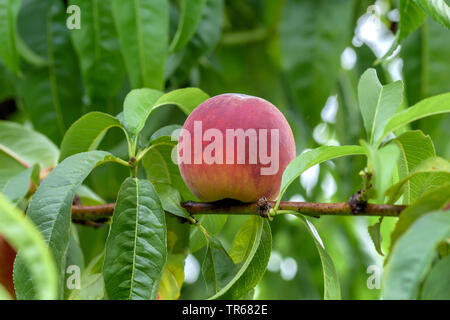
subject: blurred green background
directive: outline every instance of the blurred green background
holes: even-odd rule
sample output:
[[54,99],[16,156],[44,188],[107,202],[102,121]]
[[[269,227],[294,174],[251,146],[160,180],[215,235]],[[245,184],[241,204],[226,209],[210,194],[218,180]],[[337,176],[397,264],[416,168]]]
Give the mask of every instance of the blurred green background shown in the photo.
[[[364,133],[357,103],[357,82],[361,74],[388,51],[394,40],[399,24],[398,1],[334,0],[206,0],[199,26],[185,48],[168,54],[164,64],[164,87],[166,91],[189,86],[199,87],[211,96],[228,92],[244,93],[261,97],[275,104],[287,118],[295,135],[297,153],[323,145],[357,144]],[[78,34],[65,28],[67,0],[23,0],[18,15],[18,33],[33,54],[20,62],[20,72],[13,74],[0,62],[0,118],[23,123],[45,134],[59,146],[65,129],[82,114],[95,110],[116,114],[121,111],[124,97],[135,86],[131,84],[113,25],[104,29],[112,34],[103,35],[110,40],[105,48],[110,62],[109,69],[96,71],[105,77],[94,92],[87,84],[95,74],[87,74],[81,61],[82,48],[76,46]],[[300,221],[279,217],[272,222],[273,250],[268,269],[255,291],[255,299],[322,299],[323,277],[320,259],[313,242]],[[426,97],[450,90],[450,31],[428,18],[425,23],[405,39],[392,57],[376,66],[379,77],[383,83],[404,79],[406,91],[403,107],[409,106]],[[368,288],[367,281],[371,274],[366,268],[373,265],[382,266],[383,258],[375,250],[367,232],[367,225],[377,221],[362,217],[325,217],[313,220],[337,268],[344,299],[377,299],[380,290]],[[328,162],[310,169],[287,191],[285,200],[328,202],[344,202],[362,186],[359,172],[365,164],[363,157],[350,157]],[[128,173],[116,166],[104,165],[89,176],[88,185],[106,201],[114,201],[119,186]],[[450,158],[450,116],[433,116],[415,123],[413,128],[419,128],[432,137],[439,157]],[[199,269],[204,249],[188,257],[186,264],[186,279],[180,299],[206,298]],[[105,227],[98,229],[78,226],[86,264],[102,249]],[[174,107],[157,111],[145,128],[146,137],[165,124],[182,124],[185,118],[181,111]],[[126,143],[114,129],[108,134],[101,147],[117,155],[127,157]],[[245,217],[230,217],[219,236],[227,249]],[[169,39],[173,38],[177,29],[181,5],[181,1],[169,1]],[[386,253],[394,220],[385,218],[382,227],[383,247]],[[41,65],[35,58],[48,58],[49,64]]]

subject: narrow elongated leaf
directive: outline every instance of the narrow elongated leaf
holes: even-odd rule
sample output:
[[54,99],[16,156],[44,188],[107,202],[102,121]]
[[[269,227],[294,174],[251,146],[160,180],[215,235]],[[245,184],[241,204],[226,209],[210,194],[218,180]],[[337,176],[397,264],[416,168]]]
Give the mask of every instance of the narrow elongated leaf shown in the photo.
[[139,180],[135,178],[127,178],[122,185],[119,192],[106,245],[106,253],[103,271],[106,292],[109,299],[156,299],[158,290],[167,256],[166,229],[164,210],[157,194],[151,183],[145,180]]
[[136,134],[140,132],[144,126],[147,119],[154,110],[165,105],[177,105],[187,116],[202,102],[209,98],[209,96],[201,90],[197,88],[186,88],[174,90],[165,94],[156,90],[143,88],[145,89],[136,89],[130,92],[127,96],[124,103],[124,116],[129,130],[134,134]]
[[41,134],[26,127],[13,122],[4,121],[0,121],[0,150],[4,152],[17,161],[25,165],[30,166],[36,163],[40,165],[41,168],[46,169],[53,167],[57,164],[58,160],[59,152],[57,148],[48,138]]
[[404,126],[414,121],[430,116],[438,114],[446,113],[450,112],[450,93],[445,93],[424,99],[413,106],[397,113],[388,121],[384,129],[384,132],[382,136],[378,141],[379,142],[386,136],[391,132]]
[[17,209],[0,193],[0,234],[5,236],[7,240],[16,250],[20,250],[21,256],[31,275],[31,281],[36,289],[36,297],[42,299],[56,299],[58,290],[58,279],[55,264],[41,234],[32,223],[29,218]]
[[77,282],[81,284],[81,278],[85,268],[85,263],[84,256],[82,250],[80,246],[80,241],[77,230],[75,225],[72,224],[70,230],[70,235],[69,244],[65,256],[65,274],[64,281],[65,285],[63,288],[63,296],[66,301],[69,297],[74,291],[79,290],[76,286]]
[[128,130],[136,136],[142,129],[156,102],[163,94],[162,92],[154,89],[143,88],[141,89],[135,89],[128,93],[125,99],[124,104],[124,116],[127,127]]
[[289,0],[285,2],[281,19],[280,34],[282,64],[290,79],[291,87],[298,109],[313,126],[320,121],[320,112],[328,97],[333,94],[339,72],[341,55],[346,46],[350,44],[352,32],[353,1],[342,0],[338,1]]
[[372,169],[374,174],[373,179],[374,180],[373,184],[375,188],[377,203],[384,203],[385,193],[387,189],[392,183],[393,175],[398,158],[400,152],[396,146],[389,144],[382,148],[378,150],[363,141],[363,145],[366,150],[368,158],[368,167]]
[[16,33],[17,17],[19,10],[21,2],[20,0],[2,0],[0,3],[0,39],[2,44],[0,47],[0,56],[4,63],[9,69],[15,73],[18,73],[19,69],[19,56],[17,48],[16,39]]
[[169,24],[168,13],[168,0],[135,0],[131,1],[113,0],[112,5],[113,15],[118,33],[121,49],[129,76],[132,88],[139,88],[144,87],[158,89],[163,89],[164,79],[164,69],[166,57],[168,49],[168,28]]
[[371,239],[377,252],[381,255],[384,256],[384,254],[382,248],[382,237],[381,230],[382,216],[377,223],[368,227],[368,232]]
[[421,292],[421,299],[428,300],[450,300],[450,255],[448,255],[441,260],[440,260],[435,264],[425,280]]
[[104,298],[104,281],[102,273],[101,273],[105,255],[103,251],[102,253],[93,259],[85,269],[82,273],[80,281],[80,289],[73,290],[67,300],[100,300]]
[[[391,248],[392,248],[396,242],[410,227],[416,220],[426,213],[444,208],[450,201],[450,184],[446,183],[440,187],[432,190],[425,193],[418,199],[402,212],[391,235]],[[388,251],[391,252],[391,249]]]
[[407,176],[391,187],[386,191],[386,195],[389,197],[389,202],[393,203],[401,196],[403,189],[408,182],[411,182],[412,179],[416,179],[410,187],[410,200],[413,201],[419,197],[422,194],[427,191],[442,185],[444,183],[450,181],[450,163],[446,160],[440,157],[436,157],[425,160],[420,164]]
[[154,108],[165,105],[175,105],[179,107],[187,116],[200,104],[209,98],[209,95],[204,92],[198,88],[183,88],[175,90],[169,92],[160,97],[156,102]]
[[0,191],[14,204],[19,203],[25,196],[30,188],[31,181],[35,186],[39,185],[39,174],[40,170],[38,164],[37,164],[23,171],[10,179]]
[[399,10],[400,18],[398,36],[398,40],[400,41],[404,39],[411,33],[417,29],[424,22],[426,15],[422,9],[416,4],[414,0],[399,0]]
[[341,299],[340,285],[335,266],[331,258],[326,251],[322,241],[317,231],[313,225],[303,216],[297,213],[292,213],[301,219],[313,239],[319,254],[322,264],[323,273],[324,279],[324,300],[336,300]]
[[49,63],[45,59],[33,51],[22,39],[18,33],[16,35],[16,41],[17,49],[21,57],[26,61],[32,65],[36,66],[37,67],[43,67],[47,65]]
[[178,299],[184,279],[184,270],[186,255],[184,254],[169,254],[168,258],[163,274],[161,282],[159,289],[158,294],[159,299],[164,300],[173,300]]
[[80,8],[81,16],[81,28],[71,30],[71,35],[74,46],[79,59],[84,83],[87,94],[93,103],[99,101],[104,103],[105,99],[115,96],[122,86],[124,81],[124,68],[113,20],[110,1],[94,0],[71,0],[70,4],[76,5]]
[[[49,175],[43,181],[32,198],[27,211],[27,215],[42,234],[52,253],[56,263],[56,267],[62,279],[64,274],[62,268],[66,250],[69,243],[69,234],[71,222],[71,208],[73,199],[76,191],[88,174],[97,166],[105,162],[116,160],[111,154],[101,151],[89,151],[91,152],[80,153],[67,158],[51,171]],[[28,299],[34,298],[33,288],[30,286],[28,274],[20,265],[23,261],[19,257],[16,261],[14,273],[15,284],[18,297]]]
[[309,168],[317,164],[340,157],[350,155],[365,155],[365,149],[359,146],[324,146],[305,152],[298,156],[288,164],[284,172],[282,179],[280,196],[278,198],[277,203],[275,208],[277,208],[280,201],[284,193],[290,184],[304,172]]
[[208,242],[206,251],[202,266],[202,273],[205,280],[207,295],[213,295],[228,284],[236,272],[236,267],[228,254],[218,239],[213,236],[208,236]]
[[[224,214],[222,215],[202,215],[196,218],[199,222],[207,231],[211,235],[217,235],[224,226],[227,220],[228,216]],[[207,240],[202,232],[197,228],[193,228],[190,234],[189,241],[189,249],[191,253],[192,253],[200,249],[207,244]]]
[[450,211],[435,211],[429,213],[417,220],[407,232],[397,241],[392,250],[391,257],[385,269],[383,280],[384,286],[382,295],[384,299],[413,299],[417,298],[419,285],[425,277],[428,271],[432,261],[436,247],[440,241],[450,236]]
[[450,72],[450,65],[447,58],[450,54],[450,31],[429,18],[424,22],[422,27],[414,32],[403,41],[400,55],[404,62],[403,69],[403,76],[406,88],[408,102],[411,106],[423,99],[439,94],[445,93],[449,91],[448,80],[448,75]]
[[161,200],[164,210],[180,217],[184,218],[189,217],[189,213],[179,204],[182,202],[181,196],[177,189],[173,188],[171,185],[165,184],[155,184],[154,186]]
[[12,73],[9,69],[7,69],[1,59],[0,60],[0,101],[3,101],[14,96],[15,89],[13,85],[13,77],[14,77]]
[[379,81],[375,69],[368,69],[361,77],[358,86],[358,95],[360,108],[367,136],[371,144],[378,141],[382,135],[385,126],[387,122],[394,114],[396,110],[401,104],[402,98],[403,85],[401,81],[399,81],[383,86]]
[[[224,0],[206,0],[201,19],[196,31],[184,50],[177,51],[170,55],[167,61],[167,69],[164,77],[183,81],[187,77],[194,65],[198,63],[199,58],[211,52],[216,46],[220,40],[224,10]],[[172,76],[176,71],[176,76],[172,77]]]
[[98,146],[106,133],[110,128],[117,127],[122,129],[125,131],[120,122],[117,118],[105,113],[97,112],[92,112],[83,116],[71,125],[71,126],[67,131],[62,141],[60,151],[60,161],[61,161],[70,156],[77,153],[95,150]]
[[239,264],[247,257],[250,252],[254,239],[257,228],[258,220],[253,218],[249,218],[239,229],[233,240],[231,247],[229,251],[229,254],[235,264]]
[[177,164],[172,159],[172,153],[176,151],[176,146],[177,142],[166,137],[163,142],[154,140],[155,144],[151,144],[142,159],[142,164],[146,171],[148,179],[154,184],[168,184],[179,191],[183,200],[185,201],[190,200],[198,200],[187,187],[182,178]]
[[179,24],[175,35],[170,46],[170,51],[177,51],[184,48],[194,34],[198,25],[200,22],[205,4],[206,4],[206,0],[183,0],[181,6],[181,16]]
[[422,9],[436,21],[448,28],[450,28],[450,8],[447,4],[445,0],[414,0]]
[[169,125],[161,128],[155,131],[151,136],[149,140],[150,145],[151,144],[156,144],[160,142],[167,142],[172,141],[172,137],[175,131],[180,129],[183,127],[179,125]]
[[25,65],[22,69],[24,76],[18,79],[18,90],[23,99],[24,107],[36,130],[44,133],[54,142],[59,144],[67,128],[81,115],[82,103],[81,77],[75,52],[70,41],[70,34],[66,24],[67,15],[64,3],[58,0],[39,1],[29,0],[22,0],[22,4],[18,19],[18,25],[19,33],[26,44],[40,56],[49,61],[45,66],[40,67]]
[[256,220],[254,236],[252,240],[251,248],[245,260],[241,263],[238,271],[226,286],[209,299],[238,299],[243,297],[256,286],[262,277],[267,267],[272,247],[272,240],[270,226],[267,220],[255,216],[252,218]]
[[[417,130],[418,131],[407,131],[392,141],[400,148],[400,157],[398,162],[399,180],[403,179],[411,173],[422,161],[435,156],[435,151],[433,143],[429,136],[425,136],[422,132]],[[406,182],[404,196],[404,203],[411,203],[411,184],[420,184],[420,179],[412,178]]]

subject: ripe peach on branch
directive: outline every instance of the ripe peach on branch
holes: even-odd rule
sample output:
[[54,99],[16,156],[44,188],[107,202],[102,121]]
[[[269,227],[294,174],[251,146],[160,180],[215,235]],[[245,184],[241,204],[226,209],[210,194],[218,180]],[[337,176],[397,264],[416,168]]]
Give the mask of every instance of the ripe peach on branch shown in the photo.
[[181,131],[178,147],[178,161],[181,174],[189,189],[202,201],[214,201],[228,198],[248,202],[254,202],[263,197],[271,200],[276,199],[280,191],[281,180],[284,169],[295,157],[295,141],[289,124],[281,112],[271,103],[261,98],[240,94],[223,94],[208,99],[198,106],[188,117]]

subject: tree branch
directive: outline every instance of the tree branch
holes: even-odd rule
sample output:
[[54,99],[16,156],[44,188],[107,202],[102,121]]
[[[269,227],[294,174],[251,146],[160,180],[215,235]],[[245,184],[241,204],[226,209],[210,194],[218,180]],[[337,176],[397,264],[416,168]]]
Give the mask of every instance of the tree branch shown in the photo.
[[[402,205],[387,205],[367,204],[362,212],[356,214],[352,213],[349,203],[323,203],[295,202],[281,201],[276,214],[285,214],[293,211],[301,214],[315,217],[326,216],[381,216],[398,217],[406,207]],[[180,204],[192,215],[203,214],[230,214],[261,215],[261,205],[258,203],[245,204],[232,201],[221,201],[210,203],[188,201]],[[113,203],[93,206],[72,205],[72,218],[74,222],[87,221],[104,221],[113,215],[115,204]],[[275,207],[275,201],[266,201],[269,210]]]

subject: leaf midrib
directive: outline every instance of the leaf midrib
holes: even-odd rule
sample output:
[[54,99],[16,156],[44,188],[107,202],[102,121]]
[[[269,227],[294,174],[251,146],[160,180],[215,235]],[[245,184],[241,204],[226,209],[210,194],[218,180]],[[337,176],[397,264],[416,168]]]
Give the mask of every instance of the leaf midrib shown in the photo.
[[133,248],[133,254],[132,269],[130,287],[130,291],[128,300],[131,300],[132,298],[134,282],[134,277],[136,262],[137,241],[138,228],[139,218],[139,184],[137,178],[134,178],[133,181],[135,182],[136,188],[136,211],[135,226],[135,230]]

